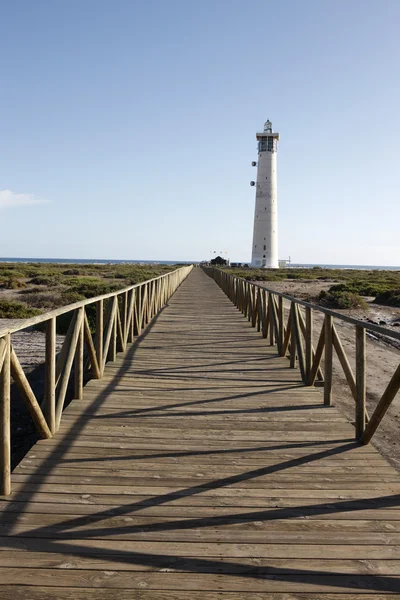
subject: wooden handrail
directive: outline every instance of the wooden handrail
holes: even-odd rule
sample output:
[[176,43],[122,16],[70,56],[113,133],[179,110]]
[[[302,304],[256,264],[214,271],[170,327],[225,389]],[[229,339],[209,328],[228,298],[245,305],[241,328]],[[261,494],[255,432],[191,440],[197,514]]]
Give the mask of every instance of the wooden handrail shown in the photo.
[[[255,282],[251,282],[220,269],[202,266],[205,273],[212,277],[237,307],[266,338],[269,332],[270,344],[277,343],[278,355],[285,356],[289,353],[291,367],[299,366],[303,382],[307,385],[314,385],[317,377],[324,382],[324,404],[330,405],[332,400],[333,366],[333,350],[336,353],[355,402],[355,417],[356,439],[368,444],[385,414],[400,388],[400,365],[394,373],[373,414],[369,417],[366,407],[366,331],[372,331],[388,338],[400,340],[400,332],[391,331],[383,327],[361,321],[326,308],[315,305],[280,292],[275,291]],[[334,323],[336,319],[355,326],[355,338],[356,370],[354,375]],[[315,352],[312,344],[313,332],[313,315],[314,311],[325,315]],[[260,302],[258,312],[252,317],[255,298],[263,298],[265,302]],[[283,300],[291,302],[285,326],[285,310]],[[324,354],[324,376],[321,371],[320,364]],[[305,322],[299,308],[305,308]]]
[[214,270],[224,274],[228,277],[232,277],[247,284],[260,288],[268,292],[273,293],[276,297],[280,297],[289,301],[295,301],[299,306],[308,307],[318,312],[330,315],[352,325],[358,325],[363,328],[374,332],[383,335],[390,337],[394,339],[400,340],[400,332],[391,331],[381,326],[376,325],[372,323],[367,323],[337,312],[337,311],[313,304],[293,297],[284,293],[275,291],[258,283],[247,280],[215,268],[202,266],[202,268],[209,276],[214,277],[210,272]]
[[[78,399],[82,398],[85,366],[89,367],[94,378],[102,378],[106,362],[115,360],[118,351],[122,352],[157,314],[191,271],[194,265],[189,265],[152,279],[114,292],[91,298],[21,321],[13,326],[0,329],[0,494],[7,495],[11,492],[10,395],[11,376],[17,385],[41,436],[50,439],[59,428],[71,374],[74,373],[74,397]],[[46,323],[45,344],[45,394],[41,405],[35,396],[12,345],[12,333],[30,328],[41,323]],[[68,312],[72,313],[71,322],[61,350],[56,358],[56,318]],[[86,311],[88,305],[96,305],[96,322],[95,335],[93,340]]]

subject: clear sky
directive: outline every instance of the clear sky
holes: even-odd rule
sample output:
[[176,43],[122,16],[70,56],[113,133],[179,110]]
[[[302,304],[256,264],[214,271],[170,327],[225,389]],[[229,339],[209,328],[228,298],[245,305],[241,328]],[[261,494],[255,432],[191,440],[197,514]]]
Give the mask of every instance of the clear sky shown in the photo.
[[250,261],[255,193],[249,182],[257,176],[250,162],[257,159],[255,133],[268,117],[281,135],[278,154],[279,258],[291,257],[295,263],[400,265],[400,79],[400,0],[387,0],[162,0],[1,0],[0,7],[1,34],[0,39],[0,256],[192,260],[208,259],[211,251],[224,251],[233,260]]

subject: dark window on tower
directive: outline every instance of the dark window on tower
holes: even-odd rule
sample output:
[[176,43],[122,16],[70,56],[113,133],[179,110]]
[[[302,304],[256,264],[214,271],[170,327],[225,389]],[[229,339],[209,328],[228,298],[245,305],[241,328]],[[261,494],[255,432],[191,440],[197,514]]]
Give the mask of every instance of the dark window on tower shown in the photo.
[[271,137],[262,137],[259,142],[259,152],[269,151],[273,151],[275,147],[274,143],[274,139],[271,135]]
[[263,247],[264,251],[266,250],[266,246],[265,243]]

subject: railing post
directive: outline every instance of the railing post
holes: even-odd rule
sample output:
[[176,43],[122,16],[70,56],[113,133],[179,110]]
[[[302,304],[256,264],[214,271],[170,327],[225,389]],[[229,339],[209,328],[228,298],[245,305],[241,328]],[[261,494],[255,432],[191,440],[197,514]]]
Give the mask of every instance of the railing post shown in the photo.
[[134,335],[139,336],[141,332],[141,304],[142,286],[140,286],[137,290],[135,301],[135,326]]
[[56,416],[55,412],[56,390],[56,318],[54,317],[46,322],[45,360],[45,414],[48,427],[53,435],[56,431]]
[[128,307],[128,293],[127,291],[123,293],[122,300],[122,310],[121,325],[124,343],[125,346],[127,339],[127,329],[128,313],[127,315]]
[[265,289],[263,289],[262,292],[262,336],[266,339],[268,334],[269,318],[268,310],[267,297],[267,293]]
[[11,441],[10,418],[10,335],[8,334],[0,340],[0,495],[9,495],[11,492]]
[[306,376],[304,356],[304,351],[301,336],[300,322],[299,315],[299,308],[296,302],[293,306],[294,319],[292,322],[295,328],[295,337],[298,362],[303,382],[306,383]]
[[273,298],[272,294],[268,291],[268,299],[269,321],[269,346],[273,346],[275,342],[275,325],[273,315],[273,305],[272,307]]
[[295,369],[296,365],[296,334],[295,319],[296,317],[294,312],[295,308],[294,302],[291,302],[290,317],[291,324],[290,337],[290,367]]
[[333,319],[331,315],[326,314],[324,323],[325,331],[325,344],[324,367],[324,405],[331,405],[332,397],[332,389],[333,367]]
[[313,357],[312,354],[313,325],[313,319],[312,310],[310,307],[306,307],[305,310],[306,325],[305,348],[305,361],[306,381],[307,385],[311,385],[310,382],[310,377]]
[[364,433],[366,421],[366,333],[364,328],[360,326],[356,326],[356,406],[356,438],[360,439]]
[[83,395],[83,365],[84,343],[84,316],[85,308],[81,307],[78,311],[78,317],[81,320],[75,353],[74,366],[75,379],[74,384],[74,397],[77,399],[82,399]]
[[278,313],[279,329],[278,335],[279,337],[279,344],[278,342],[279,354],[282,356],[283,347],[284,343],[284,312],[283,299],[280,295],[278,298],[278,307],[279,315]]
[[[111,362],[115,362],[116,358],[117,350],[117,314],[118,306],[116,306],[114,313],[111,338],[109,354],[109,359]],[[118,300],[117,297],[114,297],[114,301],[117,305]]]
[[252,312],[251,317],[252,327],[255,327],[256,323],[256,319],[257,301],[257,288],[253,284],[252,289]]
[[103,309],[104,305],[104,300],[102,299],[96,302],[96,329],[95,342],[96,354],[100,372],[100,378],[103,374],[103,353],[104,321],[104,313]]
[[129,312],[128,317],[129,329],[127,332],[127,342],[129,343],[133,343],[134,339],[134,324],[135,302],[135,290],[131,290],[131,294],[129,299],[128,306]]
[[156,312],[156,281],[153,281],[150,286],[150,305],[149,322],[152,320]]

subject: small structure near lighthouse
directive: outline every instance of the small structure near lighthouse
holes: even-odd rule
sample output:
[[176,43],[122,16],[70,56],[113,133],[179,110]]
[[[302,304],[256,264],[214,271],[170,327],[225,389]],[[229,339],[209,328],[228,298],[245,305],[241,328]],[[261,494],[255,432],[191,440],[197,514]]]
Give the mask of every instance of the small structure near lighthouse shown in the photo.
[[264,268],[279,268],[278,251],[277,193],[277,145],[279,138],[279,133],[272,132],[272,123],[268,120],[264,125],[264,131],[255,134],[258,141],[258,163],[253,162],[251,166],[257,166],[257,181],[250,184],[256,187],[256,193],[253,236],[252,255],[251,263],[253,267]]

